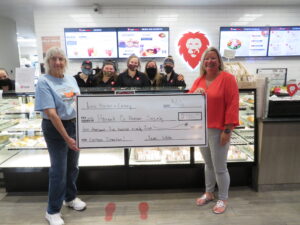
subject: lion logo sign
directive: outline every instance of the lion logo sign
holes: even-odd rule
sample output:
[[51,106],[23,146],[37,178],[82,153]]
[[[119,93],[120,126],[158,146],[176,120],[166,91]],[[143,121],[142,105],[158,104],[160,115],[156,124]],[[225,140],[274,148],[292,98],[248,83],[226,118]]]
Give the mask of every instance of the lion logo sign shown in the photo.
[[209,40],[206,38],[205,34],[197,32],[195,33],[189,32],[184,34],[183,34],[178,43],[180,56],[181,55],[182,55],[184,59],[189,65],[192,69],[195,69],[198,65],[200,63],[201,57],[204,51],[208,48],[209,44]]

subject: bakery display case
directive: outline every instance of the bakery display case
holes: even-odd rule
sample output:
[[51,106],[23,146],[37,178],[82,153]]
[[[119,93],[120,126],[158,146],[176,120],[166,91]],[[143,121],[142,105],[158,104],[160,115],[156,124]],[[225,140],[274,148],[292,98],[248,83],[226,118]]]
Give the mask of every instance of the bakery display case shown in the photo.
[[[228,153],[228,162],[255,162],[255,131],[256,133],[255,124],[255,117],[256,119],[255,112],[255,93],[256,93],[254,89],[245,90],[240,90],[240,99],[239,106],[240,104],[239,117],[239,123],[240,125],[235,128],[232,133],[231,140],[231,144]],[[200,153],[200,148],[195,148],[195,163],[204,163]]]
[[[81,170],[78,181],[79,190],[125,189],[146,188],[165,188],[198,187],[203,184],[204,175],[203,170],[204,163],[198,146],[191,146],[163,147],[151,147],[119,148],[81,149],[79,164]],[[41,129],[41,115],[34,111],[34,95],[20,95],[12,94],[0,100],[0,170],[4,175],[5,187],[8,192],[31,191],[47,191],[47,175],[50,162],[46,146]],[[232,178],[232,185],[251,185],[251,170],[256,160],[255,153],[256,140],[255,105],[255,88],[240,91],[240,126],[235,129],[232,135],[232,144],[228,153],[229,170],[234,174],[239,174]],[[112,94],[112,90],[100,90],[100,92],[93,90],[92,94],[105,93]],[[161,91],[152,89],[148,91],[142,90],[143,93],[157,93]],[[181,93],[185,91],[181,90],[164,90],[168,92]],[[87,93],[82,90],[83,94],[91,94],[90,89]]]
[[[42,119],[39,113],[34,111],[34,95],[23,95],[19,96],[11,94],[13,95],[5,96],[0,101],[0,164],[2,168],[12,168],[16,167],[23,168],[21,167],[28,168],[49,167],[50,163],[46,145],[41,128]],[[79,161],[80,166],[100,166],[124,165],[124,156],[123,149],[102,149],[100,150],[82,149],[81,154],[80,163]]]
[[11,96],[1,100],[0,107],[0,139],[5,142],[5,145],[0,145],[6,148],[4,149],[10,151],[10,150],[19,151],[29,149],[46,149],[46,145],[41,131],[41,121],[40,114],[34,111],[34,96]]
[[130,155],[130,159],[129,164],[132,165],[157,165],[178,164],[190,164],[190,147],[154,147],[150,148],[131,148]]
[[[228,162],[255,162],[255,117],[255,96],[256,92],[255,89],[244,89],[240,91],[240,102],[239,121],[240,125],[233,131],[231,139],[231,145],[228,154]],[[191,147],[153,147],[151,148],[131,148],[130,155],[130,165],[146,165],[191,164]],[[200,147],[194,147],[194,163],[203,163],[202,157],[200,153]]]

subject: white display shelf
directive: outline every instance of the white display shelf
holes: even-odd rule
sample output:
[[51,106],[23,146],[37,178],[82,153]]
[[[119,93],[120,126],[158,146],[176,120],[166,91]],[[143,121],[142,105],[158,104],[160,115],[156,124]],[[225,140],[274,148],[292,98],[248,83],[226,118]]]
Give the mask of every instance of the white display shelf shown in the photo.
[[[124,154],[123,149],[82,149],[80,153],[79,162],[79,167],[96,166],[111,166],[124,165]],[[4,163],[0,164],[0,168],[31,168],[50,167],[50,161],[48,151],[31,150],[22,151],[18,152],[11,151],[11,155],[9,159],[7,159]],[[13,157],[13,153],[15,154]]]

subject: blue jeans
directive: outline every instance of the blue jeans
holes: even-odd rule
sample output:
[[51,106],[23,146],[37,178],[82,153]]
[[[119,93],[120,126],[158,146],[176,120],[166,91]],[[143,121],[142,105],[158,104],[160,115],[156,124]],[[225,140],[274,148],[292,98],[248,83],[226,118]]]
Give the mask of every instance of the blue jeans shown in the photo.
[[[45,140],[47,144],[48,150],[50,156],[50,160],[51,166],[49,170],[49,179],[48,202],[48,206],[47,213],[52,214],[59,213],[63,204],[63,200],[67,201],[71,201],[75,199],[77,191],[76,183],[79,171],[78,164],[79,152],[69,149],[67,144],[59,133],[53,125],[50,120],[43,119],[42,124],[42,128]],[[75,139],[76,135],[75,122],[73,121],[63,121],[63,124],[69,136]]]

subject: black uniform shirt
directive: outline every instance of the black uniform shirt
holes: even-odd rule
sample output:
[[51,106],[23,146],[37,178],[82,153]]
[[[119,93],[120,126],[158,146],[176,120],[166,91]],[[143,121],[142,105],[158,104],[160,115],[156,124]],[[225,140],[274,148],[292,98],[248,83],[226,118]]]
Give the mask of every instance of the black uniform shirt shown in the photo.
[[112,77],[106,82],[100,81],[96,81],[96,80],[95,78],[94,86],[97,87],[114,87],[116,86],[116,82],[114,77]]
[[151,85],[150,81],[149,80],[145,74],[141,72],[137,71],[135,76],[133,78],[128,74],[128,70],[127,70],[124,72],[119,74],[117,81],[117,86],[122,87],[147,87]]
[[169,80],[167,79],[167,75],[163,75],[161,86],[175,86],[179,87],[180,86],[185,87],[186,85],[184,80],[180,81],[179,82],[178,77],[179,75],[173,71],[172,72]]
[[94,85],[94,81],[93,83],[94,77],[94,75],[89,75],[86,82],[82,79],[80,78],[80,74],[81,72],[78,73],[78,74],[73,77],[76,79],[76,80],[79,87],[93,87]]

